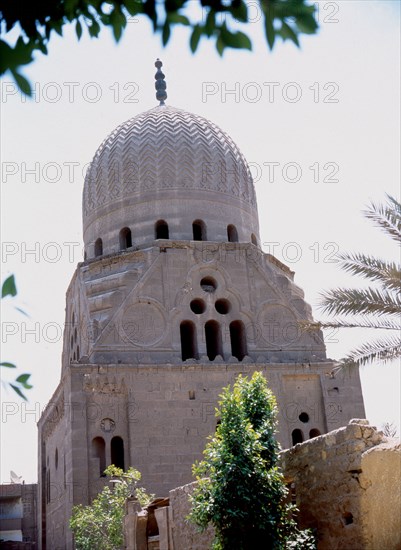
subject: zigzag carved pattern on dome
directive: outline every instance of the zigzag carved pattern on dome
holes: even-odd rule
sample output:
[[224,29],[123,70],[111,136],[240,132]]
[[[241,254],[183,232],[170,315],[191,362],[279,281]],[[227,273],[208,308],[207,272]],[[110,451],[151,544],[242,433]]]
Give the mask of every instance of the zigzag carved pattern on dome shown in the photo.
[[129,120],[118,127],[104,140],[95,155],[85,180],[83,203],[85,214],[112,201],[150,190],[172,188],[199,189],[211,190],[235,196],[255,206],[256,202],[251,174],[245,159],[231,138],[213,123],[201,117],[170,107],[158,107]]

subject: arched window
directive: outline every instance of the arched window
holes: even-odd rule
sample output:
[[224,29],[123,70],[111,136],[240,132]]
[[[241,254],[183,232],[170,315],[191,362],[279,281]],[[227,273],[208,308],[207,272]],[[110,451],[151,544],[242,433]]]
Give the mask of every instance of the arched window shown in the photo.
[[131,231],[128,227],[124,227],[120,232],[119,237],[120,246],[120,250],[125,250],[128,248],[132,247],[132,235]]
[[221,329],[219,323],[213,320],[210,320],[205,325],[205,329],[206,349],[209,360],[213,361],[217,355],[223,356],[222,343]]
[[247,355],[247,345],[246,340],[245,327],[242,321],[234,321],[230,323],[230,335],[232,355],[240,361]]
[[169,239],[169,230],[167,222],[163,220],[160,220],[156,222],[155,227],[155,239]]
[[304,440],[303,432],[299,429],[294,429],[292,432],[292,444],[295,445],[298,443],[302,443]]
[[111,441],[111,463],[115,465],[115,466],[124,470],[124,446],[123,439],[118,436],[114,436]]
[[312,438],[317,437],[321,435],[320,431],[317,429],[311,429],[309,433],[309,437]]
[[192,225],[193,231],[193,240],[198,241],[206,241],[207,239],[206,231],[206,227],[205,223],[201,220],[195,220]]
[[97,257],[103,255],[103,243],[101,238],[98,238],[95,243],[95,257]]
[[95,437],[92,441],[92,458],[97,458],[99,461],[99,476],[103,477],[105,476],[104,471],[106,467],[105,446],[105,440],[101,437]]
[[230,225],[227,226],[227,232],[228,242],[238,242],[238,234],[237,230],[235,226],[230,224]]
[[196,328],[193,322],[189,321],[183,321],[180,325],[181,349],[182,356],[182,360],[184,361],[191,358],[197,359],[198,357],[197,343],[196,332]]
[[256,247],[257,245],[257,239],[255,235],[255,234],[252,233],[251,235],[251,239],[252,245],[253,243]]

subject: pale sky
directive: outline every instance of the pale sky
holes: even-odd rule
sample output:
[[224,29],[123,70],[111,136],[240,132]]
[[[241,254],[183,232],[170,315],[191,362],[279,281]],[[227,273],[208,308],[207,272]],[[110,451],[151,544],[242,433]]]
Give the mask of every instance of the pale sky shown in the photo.
[[[189,52],[187,29],[176,30],[168,47],[163,51],[159,37],[152,35],[149,23],[142,19],[130,22],[121,43],[116,46],[109,30],[103,31],[99,40],[84,38],[78,43],[72,28],[67,29],[63,38],[52,37],[47,58],[41,55],[24,72],[34,84],[35,99],[24,99],[8,77],[1,81],[2,181],[2,279],[15,272],[19,299],[3,304],[2,327],[2,360],[16,362],[19,373],[31,372],[33,389],[28,392],[29,402],[25,404],[2,387],[1,452],[1,482],[8,482],[11,468],[27,482],[37,481],[37,420],[59,382],[66,290],[77,263],[82,260],[81,198],[85,167],[106,135],[125,120],[156,105],[154,90],[155,58],[163,59],[169,104],[201,115],[217,123],[235,140],[250,164],[255,180],[263,249],[271,252],[296,272],[295,282],[302,287],[317,319],[323,318],[317,308],[320,291],[341,285],[356,286],[364,283],[340,271],[331,258],[336,251],[361,251],[390,259],[399,259],[398,246],[363,217],[361,211],[370,200],[383,201],[386,193],[400,197],[399,73],[400,63],[400,3],[396,1],[319,1],[321,29],[317,36],[302,37],[300,51],[291,44],[278,42],[273,53],[268,52],[255,4],[251,2],[255,22],[247,27],[254,41],[254,52],[226,51],[221,60],[211,43],[203,42],[195,56]],[[364,367],[361,373],[367,418],[378,426],[387,421],[400,423],[400,364]],[[351,348],[376,335],[362,330],[326,333],[327,356],[338,360]],[[30,315],[26,318],[14,309],[17,304]]]

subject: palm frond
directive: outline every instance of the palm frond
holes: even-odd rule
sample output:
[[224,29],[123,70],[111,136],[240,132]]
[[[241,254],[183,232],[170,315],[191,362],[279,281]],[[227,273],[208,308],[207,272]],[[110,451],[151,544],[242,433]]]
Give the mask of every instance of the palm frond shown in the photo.
[[322,299],[319,307],[326,313],[338,315],[363,315],[367,314],[380,316],[386,314],[400,316],[401,312],[401,296],[382,290],[372,288],[362,289],[350,289],[338,288],[321,294]]
[[346,271],[355,275],[360,275],[372,281],[381,281],[387,289],[401,292],[401,267],[394,262],[389,262],[367,255],[360,253],[342,253],[337,255],[337,257],[341,263],[341,267]]
[[366,343],[353,350],[344,358],[340,362],[340,367],[360,366],[377,361],[382,363],[386,363],[395,359],[401,357],[401,337],[386,338],[372,342]]
[[372,329],[395,330],[401,331],[401,319],[397,321],[394,321],[390,319],[382,319],[380,318],[372,320],[364,317],[354,322],[340,319],[334,319],[328,322],[317,322],[301,321],[299,324],[302,330],[309,332],[315,331],[320,329],[335,328],[367,328]]
[[395,240],[401,244],[401,203],[391,196],[387,194],[388,203],[387,205],[371,203],[363,212],[365,216],[381,228]]

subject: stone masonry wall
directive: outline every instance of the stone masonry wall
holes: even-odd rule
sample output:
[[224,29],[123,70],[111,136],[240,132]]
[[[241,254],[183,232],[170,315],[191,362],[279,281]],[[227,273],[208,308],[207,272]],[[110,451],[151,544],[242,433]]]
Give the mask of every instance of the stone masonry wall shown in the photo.
[[214,538],[214,534],[213,529],[209,526],[207,530],[201,533],[197,527],[186,519],[187,515],[190,513],[191,507],[189,496],[193,492],[196,482],[171,490],[169,494],[170,502],[170,521],[171,537],[173,545],[173,550],[204,550],[210,548]]
[[401,511],[400,494],[400,444],[396,441],[389,441],[365,420],[351,420],[349,425],[295,446],[283,452],[281,456],[281,463],[287,483],[294,483],[297,505],[300,509],[299,520],[301,528],[310,527],[318,529],[318,550],[355,549],[375,550],[382,548],[392,550],[401,549],[400,528],[400,515]]

